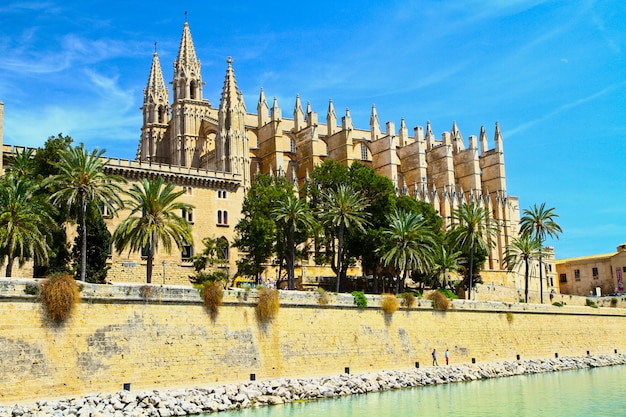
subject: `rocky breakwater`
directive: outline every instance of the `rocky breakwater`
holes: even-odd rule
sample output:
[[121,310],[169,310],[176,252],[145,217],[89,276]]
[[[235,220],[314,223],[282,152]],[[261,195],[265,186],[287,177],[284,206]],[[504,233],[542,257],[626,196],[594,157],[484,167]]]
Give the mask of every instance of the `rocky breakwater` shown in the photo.
[[626,355],[618,354],[533,360],[525,360],[446,366],[375,372],[359,374],[344,374],[332,377],[308,378],[288,378],[200,388],[168,390],[157,390],[136,392],[122,391],[112,394],[100,394],[64,400],[47,401],[43,400],[26,405],[0,406],[0,417],[11,416],[123,416],[179,416],[269,405],[281,404],[298,400],[312,400],[406,388],[511,376],[626,364]]

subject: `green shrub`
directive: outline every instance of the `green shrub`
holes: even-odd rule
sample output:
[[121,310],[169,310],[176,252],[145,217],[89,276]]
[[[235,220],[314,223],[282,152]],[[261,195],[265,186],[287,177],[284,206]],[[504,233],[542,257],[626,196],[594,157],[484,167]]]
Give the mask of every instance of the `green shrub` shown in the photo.
[[552,303],[553,306],[562,307],[566,304],[563,302],[557,302],[559,301]]
[[432,300],[433,304],[433,308],[438,311],[444,311],[449,309],[450,308],[450,304],[449,300],[445,295],[438,291],[433,291],[430,295],[430,299]]
[[618,303],[618,299],[614,297],[614,298],[611,299],[610,303],[611,307],[616,307]]
[[71,314],[75,305],[80,299],[77,283],[73,277],[66,273],[56,273],[51,275],[41,283],[40,290],[40,300],[45,310],[47,317],[52,320],[59,323],[68,318]]
[[228,280],[228,276],[225,272],[220,270],[210,272],[202,271],[198,272],[194,275],[189,277],[191,283],[201,288],[205,282],[222,282]]
[[39,291],[39,286],[36,284],[26,284],[24,289],[24,293],[30,295],[38,295]]
[[274,289],[266,288],[261,288],[258,293],[259,297],[258,302],[256,308],[256,314],[258,319],[262,322],[267,322],[275,318],[279,310],[280,305],[279,300],[279,294],[278,290]]
[[205,307],[209,312],[211,319],[214,321],[218,314],[223,301],[223,289],[221,285],[217,282],[205,282],[202,287],[200,291],[203,301]]
[[383,295],[383,297],[381,301],[381,307],[385,314],[392,314],[398,310],[400,305],[398,298],[395,295],[391,294],[385,294],[387,295]]
[[402,305],[406,308],[412,308],[416,305],[417,301],[417,299],[413,292],[405,292],[403,295],[403,300]]
[[594,308],[598,308],[597,304],[593,301],[589,299],[586,299],[586,306],[588,306]]
[[354,298],[354,303],[357,307],[362,309],[367,307],[368,302],[366,297],[363,292],[359,291],[355,291],[351,293]]

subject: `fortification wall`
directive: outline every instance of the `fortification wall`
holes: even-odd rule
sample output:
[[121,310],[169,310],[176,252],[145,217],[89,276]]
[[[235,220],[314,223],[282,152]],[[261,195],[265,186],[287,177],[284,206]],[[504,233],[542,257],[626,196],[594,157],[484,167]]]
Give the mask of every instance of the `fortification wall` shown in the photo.
[[626,310],[619,308],[562,307],[486,302],[455,302],[450,311],[433,311],[430,301],[422,300],[417,307],[385,316],[380,308],[380,296],[368,296],[369,307],[362,310],[353,307],[351,295],[331,295],[331,304],[320,306],[314,293],[281,292],[281,307],[277,317],[268,324],[260,323],[255,316],[255,292],[228,292],[216,320],[212,321],[202,304],[196,290],[188,287],[153,287],[150,296],[141,285],[85,286],[81,294],[82,301],[65,324],[57,325],[46,320],[39,302],[22,291],[26,280],[0,281],[0,403],[4,404],[122,389],[124,383],[130,383],[133,390],[218,384],[249,380],[251,373],[258,379],[282,377],[337,375],[349,367],[352,373],[384,369],[396,369],[430,365],[432,348],[438,348],[441,364],[444,350],[449,348],[452,364],[492,361],[553,357],[556,352],[561,356],[621,352],[626,350]]

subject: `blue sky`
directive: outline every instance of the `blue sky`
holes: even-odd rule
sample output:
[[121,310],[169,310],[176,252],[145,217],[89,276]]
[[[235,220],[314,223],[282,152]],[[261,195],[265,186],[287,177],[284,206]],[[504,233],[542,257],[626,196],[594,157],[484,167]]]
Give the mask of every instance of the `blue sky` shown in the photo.
[[414,1],[219,2],[57,1],[9,1],[0,6],[0,100],[5,103],[5,144],[41,146],[49,136],[62,132],[91,148],[106,148],[108,157],[135,158],[141,126],[142,93],[148,78],[155,41],[166,81],[170,82],[186,11],[205,83],[203,96],[217,105],[228,58],[232,56],[237,80],[249,110],[254,112],[261,86],[270,100],[275,95],[285,115],[291,115],[296,93],[325,119],[328,102],[332,97],[339,118],[349,106],[356,127],[367,128],[372,104],[376,105],[381,124],[405,118],[409,130],[430,120],[437,137],[456,121],[465,139],[485,126],[491,142],[497,120],[503,133],[509,195],[519,196],[521,209],[544,202],[557,211],[564,233],[554,244],[557,258],[612,252],[626,237],[626,115],[626,1],[516,1],[512,0]]

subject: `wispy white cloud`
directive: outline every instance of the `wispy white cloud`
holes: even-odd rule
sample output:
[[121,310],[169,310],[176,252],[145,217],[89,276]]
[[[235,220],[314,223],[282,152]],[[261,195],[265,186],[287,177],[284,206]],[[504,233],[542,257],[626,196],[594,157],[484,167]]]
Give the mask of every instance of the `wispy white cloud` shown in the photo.
[[544,115],[507,130],[507,137],[512,137],[527,130],[536,125],[552,118],[557,115],[579,106],[591,101],[595,100],[625,85],[626,85],[626,82],[622,82],[610,86],[590,95],[562,105],[550,112]]

